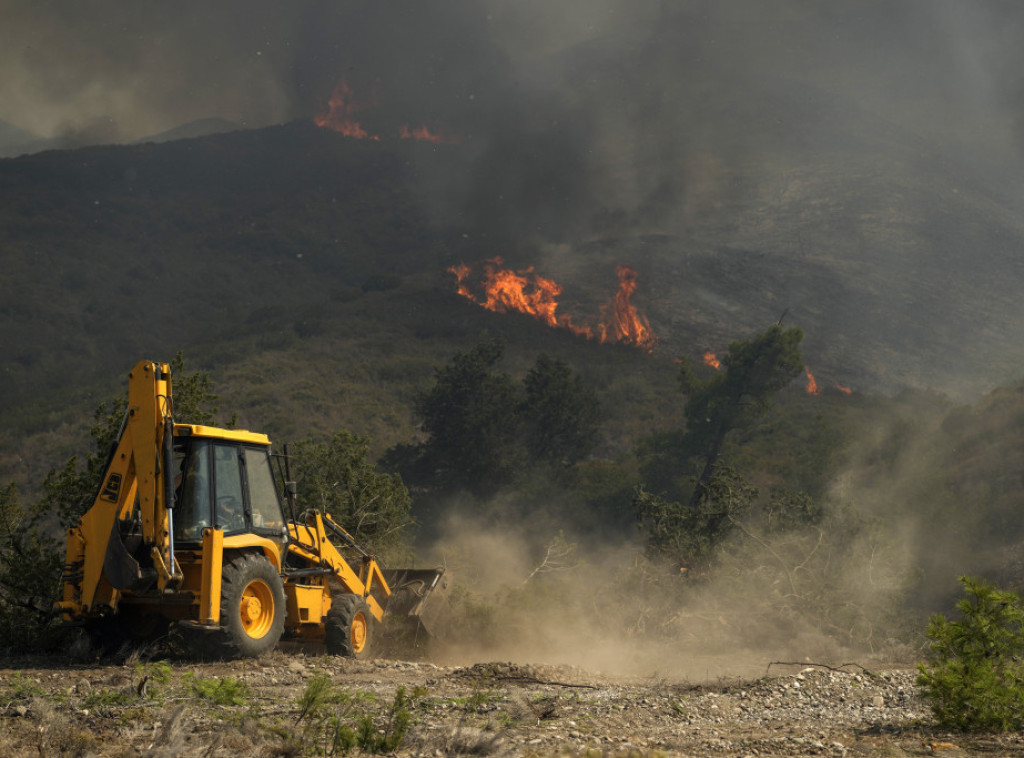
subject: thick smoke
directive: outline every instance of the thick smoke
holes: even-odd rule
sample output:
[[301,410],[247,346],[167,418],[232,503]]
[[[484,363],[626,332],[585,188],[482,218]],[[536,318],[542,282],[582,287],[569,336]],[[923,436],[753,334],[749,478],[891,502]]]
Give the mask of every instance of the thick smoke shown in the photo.
[[292,95],[286,78],[296,38],[297,19],[274,10],[271,4],[232,2],[212,4],[191,2],[170,6],[102,0],[85,3],[44,3],[10,0],[3,3],[3,43],[0,47],[0,89],[4,92],[0,118],[44,137],[64,139],[69,146],[135,140],[202,118],[223,117],[244,126],[262,126],[292,118]]
[[[684,163],[718,143],[741,144],[748,153],[806,148],[809,142],[859,138],[836,130],[864,110],[912,132],[939,133],[977,149],[1005,150],[1019,134],[1022,50],[1018,44],[1024,13],[1018,3],[992,1],[967,4],[945,1],[872,2],[840,6],[795,0],[780,3],[628,2],[624,0],[395,2],[386,4],[329,0],[295,5],[266,2],[180,3],[170,7],[111,0],[69,4],[6,0],[0,49],[1,119],[48,137],[83,129],[82,139],[135,139],[200,118],[218,117],[254,127],[312,115],[325,104],[340,77],[379,102],[385,116],[443,122],[472,138],[502,144],[502,134],[541,131],[563,135],[603,168],[610,187],[642,206],[668,176],[685,184]],[[636,173],[656,163],[664,168],[649,178]],[[106,133],[93,126],[103,120],[113,125]],[[544,163],[552,156],[541,151],[531,156]]]

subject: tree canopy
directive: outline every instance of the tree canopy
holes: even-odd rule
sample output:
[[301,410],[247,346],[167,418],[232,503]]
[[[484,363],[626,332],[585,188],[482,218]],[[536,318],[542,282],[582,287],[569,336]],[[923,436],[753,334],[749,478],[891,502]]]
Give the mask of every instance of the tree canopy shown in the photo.
[[506,346],[500,338],[486,338],[468,351],[457,352],[446,365],[436,370],[434,387],[416,397],[414,408],[427,439],[422,444],[395,448],[386,456],[386,462],[409,473],[418,483],[443,490],[455,488],[484,494],[512,481],[532,465],[572,466],[592,452],[597,442],[602,416],[597,396],[567,362],[541,354],[522,380],[522,388],[506,373],[497,370]]
[[571,366],[564,361],[541,354],[524,379],[525,397],[521,409],[526,429],[526,443],[530,456],[537,460],[556,461],[571,464],[585,458],[596,446],[601,418],[600,404],[594,391],[585,385],[580,375],[574,375]]
[[731,343],[728,354],[722,360],[723,370],[706,380],[697,379],[689,363],[684,360],[680,374],[681,390],[689,396],[685,407],[686,427],[684,448],[703,459],[703,469],[690,501],[691,506],[695,506],[711,477],[726,437],[730,432],[747,424],[767,409],[774,395],[800,374],[804,363],[798,347],[804,333],[798,328],[783,329],[780,325],[775,325],[750,340],[738,340]]
[[306,440],[291,446],[292,472],[297,484],[300,505],[324,510],[362,545],[378,553],[403,547],[407,528],[412,525],[409,494],[399,475],[378,472],[372,463],[367,460],[370,443],[368,439],[342,430],[326,441]]
[[641,487],[633,501],[634,511],[647,532],[649,547],[656,553],[669,553],[684,564],[695,557],[703,557],[728,534],[732,518],[749,508],[757,494],[734,469],[720,465],[723,444],[730,433],[745,426],[767,410],[773,397],[801,372],[804,363],[798,347],[803,335],[799,328],[784,329],[778,324],[751,339],[733,341],[722,361],[722,370],[707,379],[699,379],[690,363],[684,360],[680,372],[680,387],[688,396],[684,411],[687,424],[683,434],[662,436],[649,442],[647,447],[653,454],[646,468],[660,481],[670,481],[665,469],[682,470],[689,459],[698,461],[700,472],[687,498],[682,492],[652,492]]
[[482,482],[504,482],[512,477],[522,458],[516,444],[519,431],[518,403],[515,384],[509,375],[495,370],[504,353],[504,340],[492,338],[481,342],[468,351],[456,353],[446,365],[436,371],[434,387],[415,398],[415,413],[422,419],[421,429],[430,437],[423,451],[429,468],[438,474],[441,481],[464,485],[471,488]]

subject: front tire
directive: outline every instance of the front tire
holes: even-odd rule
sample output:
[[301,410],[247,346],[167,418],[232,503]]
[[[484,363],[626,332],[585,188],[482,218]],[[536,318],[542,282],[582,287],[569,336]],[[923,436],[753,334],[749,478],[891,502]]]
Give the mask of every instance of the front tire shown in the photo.
[[286,601],[281,576],[264,555],[246,554],[234,558],[223,567],[221,601],[221,625],[226,635],[224,657],[231,658],[259,656],[275,648],[283,634],[286,610]]
[[372,657],[376,633],[376,623],[365,600],[357,595],[351,594],[337,594],[332,599],[332,606],[325,618],[325,640],[327,653],[363,660]]

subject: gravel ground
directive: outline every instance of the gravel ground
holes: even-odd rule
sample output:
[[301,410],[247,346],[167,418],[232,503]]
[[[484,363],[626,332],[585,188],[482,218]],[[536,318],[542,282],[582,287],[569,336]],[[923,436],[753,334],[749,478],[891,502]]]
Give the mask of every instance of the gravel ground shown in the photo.
[[[342,754],[343,748],[332,743],[341,726],[355,727],[368,716],[368,732],[382,738],[394,733],[396,693],[403,687],[411,725],[398,745],[374,745],[380,753],[407,756],[813,756],[1024,755],[1024,734],[952,734],[938,729],[917,693],[913,668],[869,670],[857,666],[771,665],[763,678],[698,685],[679,681],[613,678],[571,667],[492,662],[463,666],[440,666],[425,662],[361,661],[277,651],[261,660],[203,664],[131,661],[114,665],[73,665],[42,661],[0,661],[0,754],[7,756],[296,756]],[[310,696],[313,681],[330,685],[318,702]],[[367,753],[356,745],[349,754]]]

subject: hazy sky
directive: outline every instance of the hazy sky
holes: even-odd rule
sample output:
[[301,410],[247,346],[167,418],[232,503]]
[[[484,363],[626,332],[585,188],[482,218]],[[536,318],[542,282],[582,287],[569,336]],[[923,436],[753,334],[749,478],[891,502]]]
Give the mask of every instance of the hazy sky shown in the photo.
[[714,134],[723,115],[710,110],[706,124],[694,110],[707,90],[719,87],[764,88],[770,96],[808,86],[912,126],[1004,148],[1019,138],[1024,53],[1021,3],[1008,0],[909,0],[880,2],[637,0],[453,0],[370,2],[331,0],[285,3],[260,0],[168,3],[119,0],[0,0],[0,119],[45,137],[67,136],[71,142],[131,140],[201,118],[220,117],[254,127],[312,115],[324,105],[338,79],[346,78],[383,108],[429,118],[461,121],[454,128],[486,131],[507,118],[530,129],[530,119],[581,119],[589,136],[637,129],[636,122]]

